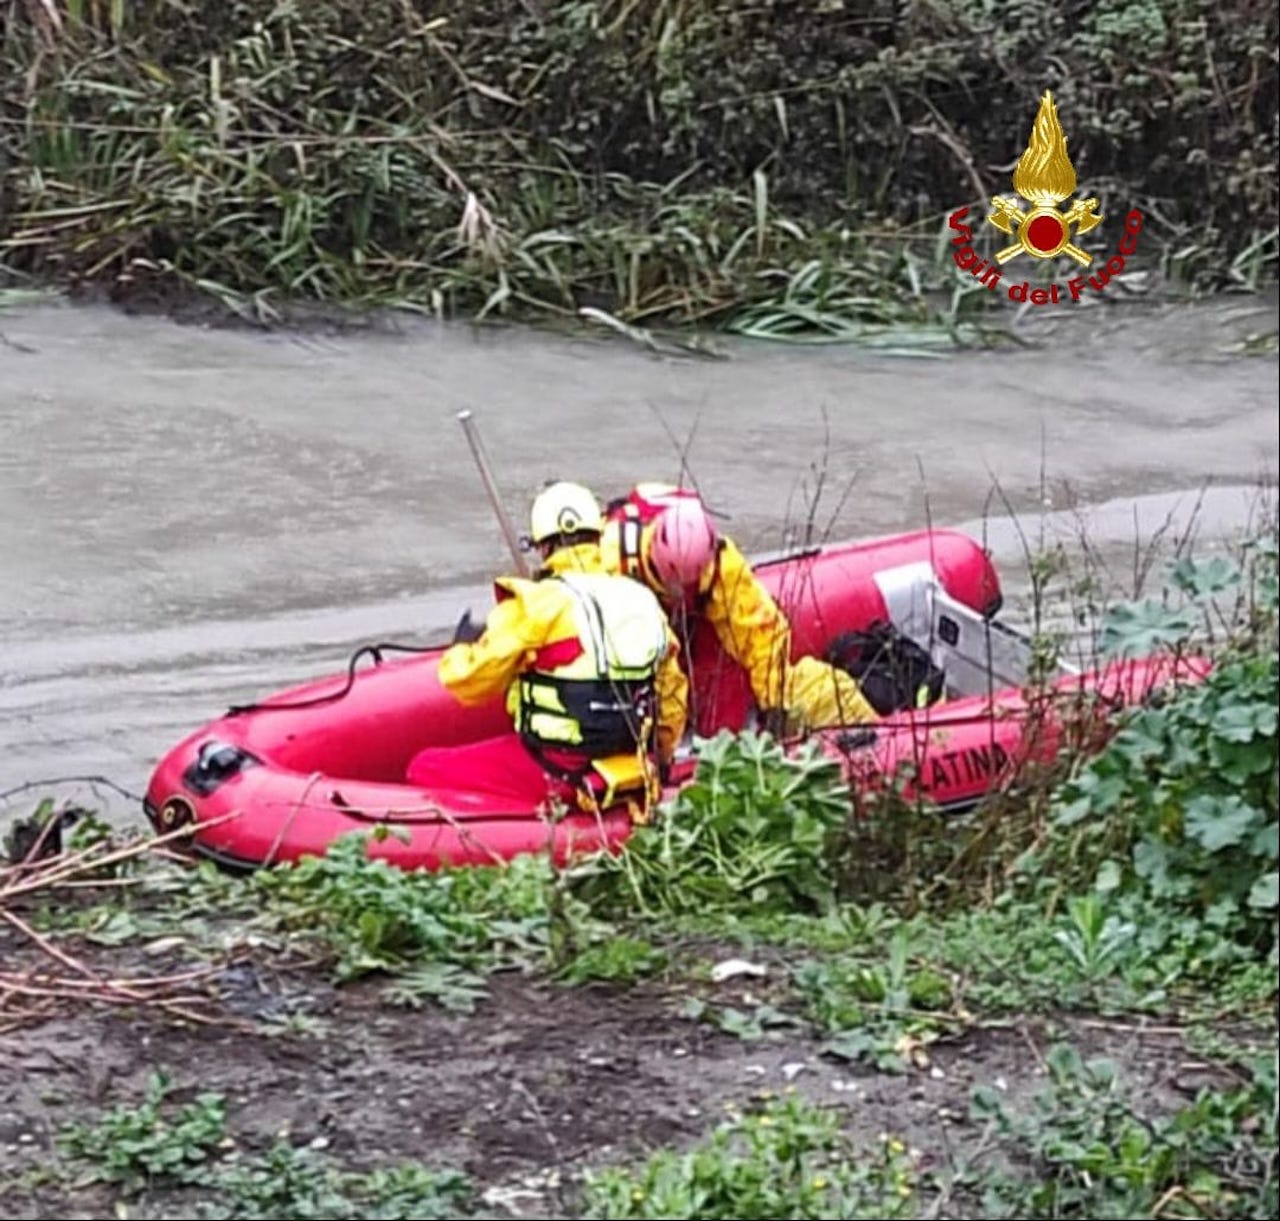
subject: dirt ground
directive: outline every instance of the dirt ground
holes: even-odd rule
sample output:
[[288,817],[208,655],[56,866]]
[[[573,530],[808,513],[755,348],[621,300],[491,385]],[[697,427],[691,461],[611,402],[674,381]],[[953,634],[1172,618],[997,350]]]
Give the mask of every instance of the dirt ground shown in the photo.
[[[755,1004],[770,987],[767,979],[695,985],[656,980],[628,987],[595,984],[575,987],[512,973],[491,978],[489,995],[471,1015],[389,1006],[374,979],[336,988],[314,968],[283,967],[249,959],[228,967],[211,984],[225,1015],[247,1021],[252,1030],[178,1023],[151,1011],[75,1006],[0,1033],[0,1184],[10,1218],[114,1217],[115,1189],[75,1183],[78,1172],[59,1164],[55,1135],[68,1122],[96,1118],[116,1104],[141,1102],[148,1077],[158,1067],[171,1073],[178,1103],[208,1090],[226,1095],[229,1132],[245,1152],[263,1151],[279,1136],[321,1151],[348,1170],[406,1162],[464,1171],[480,1187],[491,1216],[564,1216],[576,1169],[636,1160],[654,1146],[684,1146],[710,1131],[730,1103],[747,1105],[762,1092],[793,1088],[815,1101],[843,1109],[847,1129],[869,1140],[890,1131],[924,1154],[922,1167],[963,1161],[981,1136],[968,1114],[970,1091],[980,1083],[1025,1096],[1044,1082],[1043,1052],[1054,1037],[1068,1036],[1083,1054],[1112,1056],[1141,1097],[1160,1110],[1188,1097],[1209,1078],[1176,1029],[1069,1016],[974,1029],[929,1048],[929,1064],[897,1076],[826,1056],[818,1039],[788,1028],[748,1042],[679,1013],[691,986],[723,1003]],[[128,1208],[130,1217],[188,1216],[182,1196],[156,1194]],[[267,1033],[262,1019],[306,1012],[308,1033]],[[126,965],[119,952],[101,952],[95,967],[109,971]],[[27,955],[1,933],[0,946],[11,963]]]

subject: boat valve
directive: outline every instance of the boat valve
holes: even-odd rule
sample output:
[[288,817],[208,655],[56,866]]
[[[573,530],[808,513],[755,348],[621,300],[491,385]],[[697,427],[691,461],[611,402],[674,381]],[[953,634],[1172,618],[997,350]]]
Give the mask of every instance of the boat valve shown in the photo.
[[202,795],[209,795],[226,780],[254,762],[253,758],[239,748],[214,740],[201,744],[196,758],[184,773],[183,780],[189,788]]

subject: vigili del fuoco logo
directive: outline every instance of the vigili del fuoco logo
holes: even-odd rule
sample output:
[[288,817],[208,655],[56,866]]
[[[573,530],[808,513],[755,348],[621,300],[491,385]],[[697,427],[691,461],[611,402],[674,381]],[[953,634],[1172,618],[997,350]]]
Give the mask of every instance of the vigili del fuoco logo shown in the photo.
[[[1013,241],[995,252],[993,261],[984,260],[972,246],[973,230],[964,221],[969,209],[963,206],[949,216],[949,226],[958,233],[952,240],[954,262],[993,292],[1002,281],[1002,267],[1022,255],[1044,260],[1067,256],[1083,268],[1092,268],[1096,257],[1082,248],[1075,239],[1096,229],[1103,221],[1096,198],[1075,199],[1064,212],[1059,206],[1076,193],[1076,173],[1067,152],[1067,143],[1051,93],[1044,92],[1028,144],[1015,167],[1012,182],[1015,191],[1030,207],[1025,211],[1018,200],[996,195],[985,221]],[[1043,305],[1067,299],[1059,289],[1065,287],[1071,301],[1079,301],[1086,287],[1101,294],[1113,277],[1123,273],[1127,258],[1135,253],[1144,218],[1136,208],[1128,213],[1116,253],[1090,274],[1070,277],[1064,286],[1031,287],[1028,279],[1007,286],[1010,300]]]

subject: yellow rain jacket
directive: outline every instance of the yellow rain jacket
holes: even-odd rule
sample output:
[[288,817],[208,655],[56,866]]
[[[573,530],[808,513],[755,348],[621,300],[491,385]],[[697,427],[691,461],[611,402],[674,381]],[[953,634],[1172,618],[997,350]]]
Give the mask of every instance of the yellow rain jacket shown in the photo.
[[[586,543],[557,551],[546,563],[548,573],[568,580],[501,578],[495,584],[499,601],[488,615],[483,635],[475,642],[457,642],[443,653],[438,670],[442,683],[463,703],[479,703],[505,690],[516,727],[528,729],[549,745],[591,750],[590,734],[585,739],[571,711],[557,699],[556,684],[569,680],[610,682],[621,675],[601,673],[603,652],[602,634],[593,626],[584,641],[580,625],[584,618],[594,625],[597,601],[588,594],[586,604],[572,582],[580,574],[585,592],[595,578],[608,576],[597,544]],[[646,604],[626,600],[625,590],[605,587],[615,616],[626,621],[626,634],[635,642],[637,632],[654,634],[631,645],[632,652],[650,647],[659,657],[655,679],[657,711],[656,740],[658,758],[669,763],[685,730],[688,703],[688,681],[679,664],[679,642],[663,616],[648,616]]]
[[[721,537],[716,557],[706,567],[699,582],[698,603],[726,654],[746,670],[758,706],[763,710],[785,709],[789,730],[798,731],[873,721],[880,719],[851,675],[813,656],[790,661],[791,631],[788,619],[756,575],[744,555],[730,539]],[[651,527],[647,523],[642,531],[639,564],[630,561],[623,551],[622,521],[612,517],[606,524],[600,547],[604,563],[611,572],[625,572],[642,579],[663,600],[661,585],[650,576],[645,560]],[[651,491],[656,485],[642,485]]]

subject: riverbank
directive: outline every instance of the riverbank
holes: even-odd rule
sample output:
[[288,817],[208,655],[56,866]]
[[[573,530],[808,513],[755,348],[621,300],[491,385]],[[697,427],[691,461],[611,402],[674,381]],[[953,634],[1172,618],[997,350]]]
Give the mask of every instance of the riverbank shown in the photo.
[[[1255,286],[1274,280],[1278,248],[1276,183],[1277,15],[1244,0],[1189,19],[1175,0],[1097,7],[1079,18],[1044,0],[1005,12],[879,3],[857,11],[817,1],[787,8],[730,2],[497,6],[472,0],[446,15],[328,0],[297,8],[253,0],[204,0],[186,7],[25,2],[7,6],[0,43],[6,85],[0,97],[0,268],[123,301],[167,308],[203,296],[255,322],[297,316],[298,304],[399,305],[442,317],[580,319],[585,308],[622,324],[703,326],[751,336],[908,344],[982,344],[999,299],[954,265],[947,217],[962,206],[985,215],[1027,143],[1042,93],[1053,90],[1081,195],[1099,200],[1102,225],[1081,241],[1105,260],[1135,208],[1145,217],[1140,254],[1129,272],[1192,289]],[[1079,270],[1070,259],[1027,268],[1032,286]],[[1007,237],[983,223],[976,252],[988,261]]]
[[[1275,523],[1224,556],[1185,556],[1155,577],[1150,601],[1113,608],[1108,646],[1208,650],[1216,665],[1206,680],[1142,710],[1095,760],[1067,757],[963,817],[874,799],[851,818],[837,771],[749,736],[706,744],[707,766],[653,828],[636,830],[620,855],[555,870],[536,858],[448,875],[410,874],[369,862],[359,836],[303,864],[231,878],[141,837],[113,834],[84,809],[62,829],[61,849],[29,869],[0,869],[0,1027],[10,1053],[0,1065],[0,1187],[25,1216],[267,1218],[882,1216],[908,1218],[1099,1216],[1259,1218],[1276,1212],[1276,703]],[[790,794],[786,805],[762,797],[761,777]]]
[[[340,986],[301,951],[232,931],[209,914],[182,917],[129,905],[128,913],[57,941],[94,973],[134,978],[208,970],[185,990],[198,996],[206,1024],[173,1019],[155,1007],[70,1003],[38,1025],[5,1030],[0,1082],[0,1182],[15,1216],[109,1218],[725,1217],[751,1206],[742,1180],[771,1175],[761,1186],[789,1217],[830,1217],[834,1191],[888,1217],[1046,1217],[1045,1194],[1149,1206],[1178,1188],[1159,1216],[1265,1217],[1258,1188],[1273,1155],[1274,1031],[1266,985],[1250,985],[1225,1005],[1220,994],[1179,1010],[1118,1000],[1115,974],[1095,989],[1052,935],[1080,933],[1070,919],[1027,921],[1021,945],[1040,940],[1046,960],[1030,973],[999,953],[940,1007],[915,1016],[867,1001],[885,982],[894,918],[850,912],[850,932],[819,922],[793,922],[790,936],[815,943],[777,946],[768,933],[692,942],[654,929],[598,954],[581,983],[520,968],[496,976],[477,1000],[462,981],[437,972],[440,1001],[414,989],[432,985],[426,969],[392,1001],[378,976]],[[915,990],[938,962],[908,938],[907,985]],[[691,1157],[705,1149],[697,1178],[687,1169],[646,1177],[647,1159]],[[586,1186],[585,1173],[630,1172],[610,1192]],[[845,1026],[843,1048],[819,1019],[823,1001]],[[34,965],[0,932],[8,969]],[[847,1141],[822,1148],[826,1125],[835,1122]],[[732,1142],[717,1150],[711,1134],[725,1124]],[[199,944],[215,933],[224,948],[210,956]],[[1055,1008],[1053,993],[1074,996],[1070,1012]],[[972,934],[951,958],[980,949]],[[793,1148],[813,1150],[783,1171]],[[868,974],[854,986],[850,962]]]

